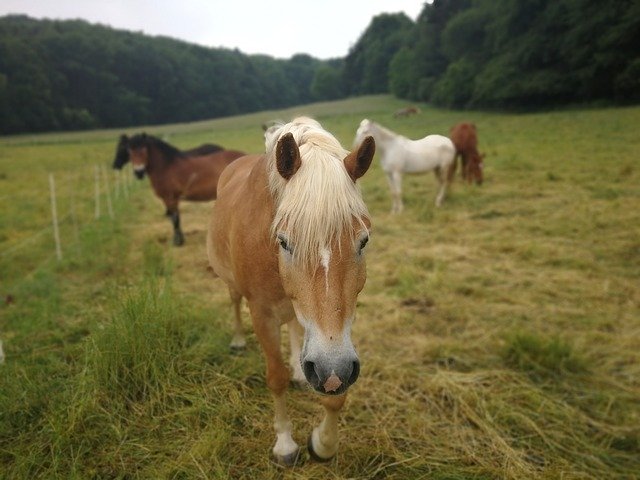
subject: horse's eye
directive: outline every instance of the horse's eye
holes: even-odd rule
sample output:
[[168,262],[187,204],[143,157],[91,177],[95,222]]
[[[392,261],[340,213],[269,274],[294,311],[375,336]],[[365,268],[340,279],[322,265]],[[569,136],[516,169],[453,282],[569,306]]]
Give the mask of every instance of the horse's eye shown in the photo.
[[365,236],[360,242],[359,251],[360,254],[367,244],[369,240],[369,236]]
[[292,254],[292,249],[288,243],[286,238],[282,235],[278,235],[277,238],[281,248],[288,252],[290,254]]

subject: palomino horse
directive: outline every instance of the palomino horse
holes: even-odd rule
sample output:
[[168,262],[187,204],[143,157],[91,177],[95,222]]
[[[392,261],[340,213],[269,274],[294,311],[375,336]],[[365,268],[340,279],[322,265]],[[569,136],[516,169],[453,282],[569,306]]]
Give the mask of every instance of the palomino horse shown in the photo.
[[208,201],[216,198],[218,180],[224,168],[245,153],[234,150],[225,150],[218,145],[206,144],[190,150],[182,151],[155,137],[143,133],[129,137],[121,135],[112,168],[120,169],[127,161],[131,160],[135,174],[140,179],[144,178],[145,171],[149,176],[152,186],[157,196],[162,199],[166,207],[166,214],[172,221],[174,229],[173,243],[178,246],[184,244],[184,236],[180,227],[180,218],[178,204],[181,199],[193,201]]
[[476,126],[472,123],[463,122],[455,125],[450,130],[450,137],[456,148],[456,161],[454,165],[454,172],[457,165],[457,158],[461,157],[461,164],[462,178],[467,180],[468,184],[474,181],[479,185],[483,183],[483,164],[484,154],[480,154],[477,149],[478,140]]
[[436,198],[436,206],[440,206],[445,196],[447,188],[453,174],[455,147],[449,138],[439,135],[429,135],[419,140],[411,140],[395,133],[370,120],[364,119],[360,124],[355,137],[354,144],[359,143],[365,136],[369,135],[373,137],[380,152],[380,160],[382,168],[387,176],[392,196],[392,213],[399,213],[403,210],[402,193],[402,173],[419,173],[433,170],[440,184],[440,188]]
[[277,438],[272,452],[280,463],[295,464],[300,449],[292,437],[292,426],[286,408],[286,391],[291,375],[281,353],[280,329],[287,322],[291,347],[290,363],[293,380],[308,382],[318,392],[326,413],[322,423],[314,429],[308,441],[309,455],[318,460],[329,460],[336,454],[338,446],[338,415],[345,401],[347,388],[357,380],[360,368],[357,354],[350,338],[351,326],[355,318],[356,298],[364,285],[366,276],[364,250],[369,237],[370,222],[369,215],[356,182],[369,168],[375,149],[374,140],[368,136],[352,154],[344,150],[336,139],[312,119],[301,117],[280,127],[278,131],[266,137],[266,154],[244,156],[226,168],[220,179],[218,198],[214,206],[207,241],[208,258],[213,271],[227,283],[235,311],[235,333],[231,347],[242,347],[245,343],[240,321],[240,302],[243,296],[247,299],[255,332],[265,355],[267,367],[266,380],[275,402],[275,429]]

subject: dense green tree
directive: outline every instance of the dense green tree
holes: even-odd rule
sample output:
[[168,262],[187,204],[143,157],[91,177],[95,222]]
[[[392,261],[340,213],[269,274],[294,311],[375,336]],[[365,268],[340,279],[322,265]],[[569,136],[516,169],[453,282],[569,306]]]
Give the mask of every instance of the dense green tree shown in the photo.
[[314,78],[311,85],[311,93],[316,100],[332,100],[340,98],[344,96],[342,85],[341,73],[338,68],[328,65],[323,65],[316,70]]
[[[319,68],[339,69],[332,61],[321,61],[304,54],[297,55],[288,60],[281,60],[262,55],[246,55],[236,50],[206,48],[164,37],[151,37],[78,21],[41,21],[22,16],[0,17],[0,133],[79,128],[107,127],[194,120],[305,103],[316,99],[310,88]],[[325,88],[323,95],[332,97],[343,91],[339,84],[332,93]]]
[[409,40],[392,61],[390,90],[400,97],[433,102],[442,106],[522,109],[595,101],[640,101],[640,49],[640,0],[626,0],[603,2],[595,0],[436,0],[431,4],[426,4],[417,21]]
[[374,17],[369,26],[350,50],[344,61],[343,79],[345,91],[349,94],[360,94],[381,93],[389,91],[389,69],[392,58],[404,44],[406,38],[413,26],[413,22],[403,13],[383,14]]
[[640,103],[640,0],[618,0],[610,3],[599,0],[436,0],[425,4],[415,23],[402,13],[376,15],[344,59],[322,61],[301,53],[285,61],[262,55],[245,55],[236,50],[207,48],[164,37],[151,37],[78,21],[41,21],[22,16],[0,17],[0,133],[119,126],[197,120],[361,94],[393,92],[396,96],[456,108],[528,109],[587,102]]

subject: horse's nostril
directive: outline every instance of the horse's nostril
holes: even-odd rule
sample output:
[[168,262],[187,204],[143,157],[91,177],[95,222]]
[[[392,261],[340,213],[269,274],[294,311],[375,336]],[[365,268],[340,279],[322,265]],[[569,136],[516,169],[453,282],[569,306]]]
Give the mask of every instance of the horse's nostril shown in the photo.
[[360,364],[358,360],[357,360],[353,362],[351,375],[350,375],[348,380],[347,383],[348,386],[353,385],[356,381],[359,375],[360,368]]
[[307,380],[311,385],[315,387],[320,384],[320,380],[315,368],[316,366],[314,362],[310,361],[304,361],[303,364],[303,371],[305,376]]

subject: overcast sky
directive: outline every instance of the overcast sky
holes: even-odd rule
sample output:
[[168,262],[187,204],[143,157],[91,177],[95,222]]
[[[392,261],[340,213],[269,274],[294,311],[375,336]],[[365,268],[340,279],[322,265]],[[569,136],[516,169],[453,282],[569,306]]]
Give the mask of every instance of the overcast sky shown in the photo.
[[81,18],[93,23],[101,23],[115,28],[142,32],[152,35],[163,35],[210,47],[237,48],[246,54],[261,53],[280,58],[288,58],[297,53],[306,53],[321,59],[344,57],[369,24],[373,16],[383,12],[404,12],[414,21],[426,0],[176,0],[0,0],[0,17],[9,14],[26,14],[34,18],[68,19]]

